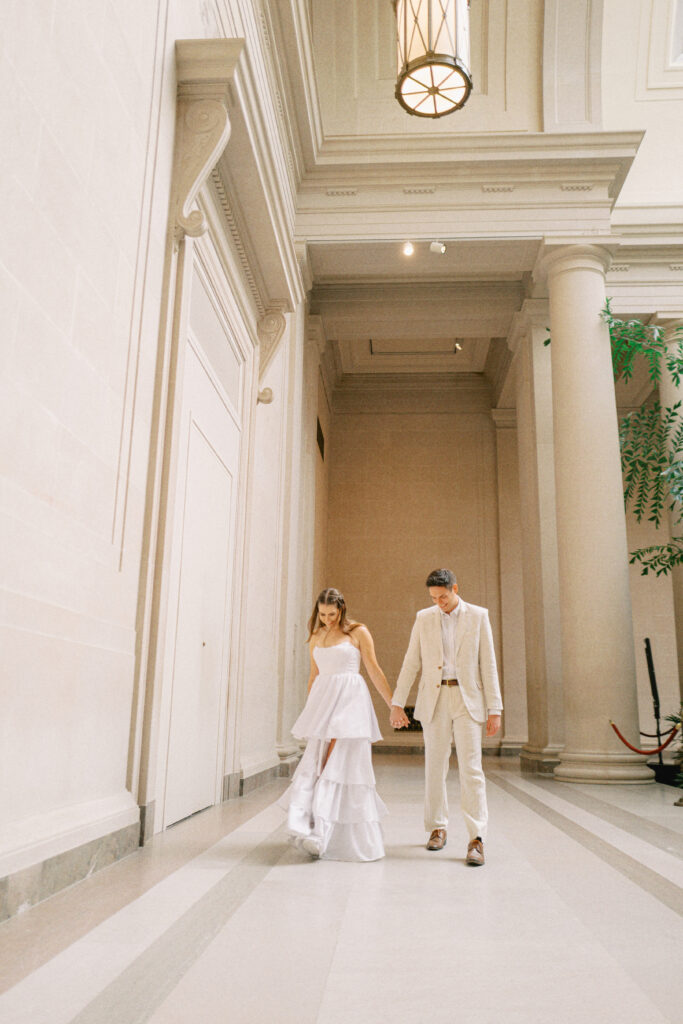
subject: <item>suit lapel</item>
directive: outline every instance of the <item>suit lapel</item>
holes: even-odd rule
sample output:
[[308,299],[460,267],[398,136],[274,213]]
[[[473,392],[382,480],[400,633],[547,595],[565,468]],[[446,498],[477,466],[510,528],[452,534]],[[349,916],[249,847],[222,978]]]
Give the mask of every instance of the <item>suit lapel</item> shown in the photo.
[[470,617],[468,613],[468,607],[464,601],[460,598],[460,604],[461,606],[458,618],[459,619],[458,623],[456,643],[456,663],[464,639],[469,629],[469,621]]
[[440,609],[434,605],[434,613],[432,617],[432,626],[433,638],[439,652],[439,659],[443,665],[444,658],[443,643],[441,625]]

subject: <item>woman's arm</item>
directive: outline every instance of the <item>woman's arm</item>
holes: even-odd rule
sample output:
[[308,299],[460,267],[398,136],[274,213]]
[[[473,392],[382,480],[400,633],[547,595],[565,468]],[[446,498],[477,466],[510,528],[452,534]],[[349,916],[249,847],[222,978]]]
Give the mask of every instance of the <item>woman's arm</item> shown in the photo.
[[316,677],[319,673],[319,669],[313,655],[315,645],[312,639],[309,645],[310,662],[311,666],[308,682],[308,689],[307,691],[309,694]]
[[372,637],[366,626],[359,626],[354,632],[358,635],[360,651],[364,665],[373,684],[387,705],[391,710],[392,704],[392,693],[385,676],[377,661]]

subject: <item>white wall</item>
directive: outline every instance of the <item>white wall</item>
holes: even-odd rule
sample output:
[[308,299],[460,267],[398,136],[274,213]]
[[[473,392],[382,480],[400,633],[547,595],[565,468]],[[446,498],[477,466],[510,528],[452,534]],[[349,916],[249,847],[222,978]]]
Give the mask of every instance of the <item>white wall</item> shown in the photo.
[[[312,0],[312,26],[318,84],[324,128],[327,135],[405,133],[407,116],[394,97],[397,70],[396,53],[396,20],[390,3],[383,0]],[[490,0],[471,5],[471,70],[474,86],[466,105],[451,116],[438,120],[410,117],[410,132],[426,135],[487,131],[541,131],[541,88],[543,5],[541,0]],[[507,49],[508,59],[500,59]]]
[[282,575],[285,558],[283,543],[285,445],[287,434],[287,385],[288,341],[286,337],[260,383],[259,387],[270,387],[275,395],[271,405],[257,405],[252,460],[252,476],[248,515],[249,553],[246,576],[246,617],[245,650],[240,719],[240,766],[244,775],[248,776],[277,764],[277,733],[279,657],[279,635]]
[[672,63],[672,25],[676,0],[604,0],[602,63],[603,126],[605,130],[645,129],[646,134],[618,201],[617,207],[646,204],[680,205],[683,201],[683,176],[680,171],[683,154],[683,134],[680,129],[683,118],[683,61]]
[[[141,637],[141,599],[153,578],[144,548],[146,503],[152,485],[150,454],[159,347],[165,303],[163,289],[175,120],[175,39],[223,35],[246,36],[253,64],[264,60],[257,11],[251,3],[166,0],[131,5],[105,0],[69,4],[47,0],[37,4],[8,2],[0,10],[3,163],[0,172],[3,224],[0,234],[0,295],[3,307],[0,455],[0,570],[2,594],[0,699],[4,709],[0,742],[0,819],[7,828],[0,840],[0,877],[138,821],[138,802],[154,796],[154,744],[141,726],[146,713],[158,717],[161,680],[144,676],[136,693],[136,637]],[[254,524],[247,562],[238,570],[277,573],[280,537],[294,494],[283,505],[284,479],[291,467],[285,460],[285,355],[275,357],[269,373],[277,402],[259,410],[255,488],[265,516]],[[260,632],[246,633],[235,668],[240,680],[257,680],[232,724],[246,765],[273,755],[278,710],[280,633],[275,629],[273,645],[264,645]],[[225,225],[223,241],[233,273],[225,287],[238,293],[253,341],[259,312],[246,284],[245,257]],[[264,95],[263,129],[278,146],[273,97]],[[284,159],[277,156],[278,174],[289,175]],[[280,231],[287,219],[274,210]],[[254,277],[267,292],[264,272]]]
[[[1,545],[3,593],[2,647],[3,767],[0,819],[14,824],[0,855],[23,847],[23,855],[0,862],[0,872],[137,820],[137,806],[125,789],[135,650],[135,621],[149,420],[152,395],[165,217],[153,216],[149,160],[155,154],[159,87],[154,53],[163,25],[164,4],[139,4],[134,15],[114,2],[67,4],[46,1],[40,4],[10,3],[2,5],[0,77],[4,95],[2,137],[7,140],[2,169],[3,230],[0,234],[0,278],[6,316],[3,331]],[[140,289],[145,286],[152,314],[142,315]]]

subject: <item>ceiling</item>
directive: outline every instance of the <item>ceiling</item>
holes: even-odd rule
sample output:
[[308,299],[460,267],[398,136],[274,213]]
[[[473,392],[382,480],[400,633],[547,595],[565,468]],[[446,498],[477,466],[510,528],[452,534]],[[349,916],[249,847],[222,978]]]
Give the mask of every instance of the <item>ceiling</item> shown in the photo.
[[[446,282],[479,280],[498,281],[503,280],[518,281],[533,268],[540,242],[528,239],[510,240],[459,240],[452,242],[446,237],[418,241],[407,237],[403,240],[355,243],[337,242],[311,242],[308,247],[311,268],[316,284],[332,284],[356,281],[415,281]],[[443,241],[446,245],[446,251],[443,255],[430,252],[430,241]],[[412,240],[415,250],[412,256],[403,255],[403,241]]]
[[540,242],[535,240],[469,240],[453,242],[443,238],[447,250],[443,255],[430,252],[428,240],[414,241],[414,255],[403,255],[403,242],[312,243],[308,251],[314,285],[311,296],[311,312],[321,317],[327,341],[335,346],[340,373],[483,373],[492,340],[507,337],[512,318],[523,302],[526,281],[533,267]]

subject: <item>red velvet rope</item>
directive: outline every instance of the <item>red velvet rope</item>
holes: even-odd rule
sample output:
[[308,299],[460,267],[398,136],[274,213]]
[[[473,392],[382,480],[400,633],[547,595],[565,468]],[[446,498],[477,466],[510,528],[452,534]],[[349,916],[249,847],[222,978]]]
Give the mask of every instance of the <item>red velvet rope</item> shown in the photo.
[[680,727],[678,724],[674,726],[667,740],[659,747],[649,750],[643,750],[636,747],[629,742],[622,734],[614,722],[610,720],[610,724],[617,735],[620,739],[628,748],[636,753],[643,755],[649,755],[656,754],[662,751],[671,743]]

